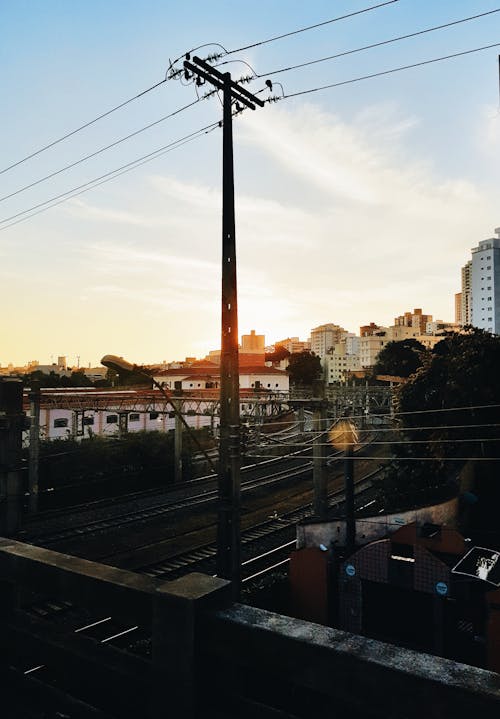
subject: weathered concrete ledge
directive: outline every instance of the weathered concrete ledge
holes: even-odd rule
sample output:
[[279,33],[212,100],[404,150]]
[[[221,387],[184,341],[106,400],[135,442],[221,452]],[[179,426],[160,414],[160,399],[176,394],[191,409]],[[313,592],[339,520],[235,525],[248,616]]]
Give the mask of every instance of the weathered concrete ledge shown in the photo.
[[345,632],[242,605],[234,605],[231,609],[219,610],[203,619],[203,639],[216,657],[245,667],[248,672],[255,670],[292,680],[293,684],[340,701],[369,716],[386,716],[408,719],[420,719],[424,716],[440,719],[473,716],[475,712],[488,712],[490,717],[500,714],[500,674]]

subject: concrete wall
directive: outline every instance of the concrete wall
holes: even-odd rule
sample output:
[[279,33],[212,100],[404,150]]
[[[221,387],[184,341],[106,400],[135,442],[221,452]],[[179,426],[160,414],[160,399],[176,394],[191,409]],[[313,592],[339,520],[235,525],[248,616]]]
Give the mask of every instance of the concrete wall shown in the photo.
[[[402,526],[413,522],[438,524],[455,527],[458,517],[458,496],[443,503],[397,513],[360,518],[356,520],[356,544],[360,546],[384,537],[394,532]],[[346,540],[346,525],[343,519],[326,522],[313,522],[297,525],[297,548],[318,547],[321,543],[328,547],[332,543],[344,545]]]

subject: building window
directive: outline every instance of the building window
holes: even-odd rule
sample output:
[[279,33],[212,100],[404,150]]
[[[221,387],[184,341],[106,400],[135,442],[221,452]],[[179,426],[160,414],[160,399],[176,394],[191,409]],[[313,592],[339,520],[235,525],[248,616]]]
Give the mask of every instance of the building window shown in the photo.
[[131,413],[129,416],[129,421],[132,422],[137,422],[140,420],[140,416],[139,413]]
[[66,418],[59,418],[54,420],[54,428],[63,428],[68,427],[68,419]]
[[150,420],[154,420],[158,419],[159,415],[159,413],[154,411],[149,413],[149,418]]
[[94,417],[83,417],[82,420],[82,425],[85,426],[90,426],[94,425]]
[[108,415],[106,418],[106,423],[109,424],[117,424],[118,422],[118,416],[116,415]]

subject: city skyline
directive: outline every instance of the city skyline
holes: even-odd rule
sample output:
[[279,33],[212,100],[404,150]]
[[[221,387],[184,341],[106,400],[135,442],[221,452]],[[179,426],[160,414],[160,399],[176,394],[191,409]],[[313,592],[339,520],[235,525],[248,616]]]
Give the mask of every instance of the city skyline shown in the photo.
[[[500,156],[500,115],[498,111],[498,47],[483,52],[272,104],[235,120],[236,227],[239,274],[239,335],[255,327],[268,338],[308,337],[312,327],[332,320],[351,330],[373,320],[387,326],[401,308],[425,306],[437,319],[454,320],[454,295],[460,288],[460,270],[473,248],[498,226],[496,170]],[[220,133],[212,132],[148,165],[18,225],[3,230],[0,239],[0,280],[3,286],[0,355],[2,366],[63,355],[95,365],[104,353],[117,353],[138,364],[204,354],[220,345]],[[316,3],[314,7],[269,8],[259,1],[243,24],[222,5],[213,9],[198,8],[196,28],[190,22],[193,10],[147,2],[140,10],[129,2],[100,5],[96,30],[96,3],[74,3],[70,9],[50,1],[39,8],[22,3],[1,9],[5,92],[10,101],[0,148],[3,168],[161,79],[171,59],[202,42],[220,42],[229,49],[369,6],[368,2]],[[419,3],[419,9],[402,0],[375,11],[236,55],[261,73],[495,9],[492,2]],[[284,85],[287,94],[494,43],[500,24],[500,13],[413,39],[271,77]],[[2,197],[194,100],[193,88],[170,81],[137,102],[0,177]],[[1,203],[4,219],[219,119],[220,108],[216,97],[56,178]],[[225,66],[237,76],[246,66],[237,63]]]

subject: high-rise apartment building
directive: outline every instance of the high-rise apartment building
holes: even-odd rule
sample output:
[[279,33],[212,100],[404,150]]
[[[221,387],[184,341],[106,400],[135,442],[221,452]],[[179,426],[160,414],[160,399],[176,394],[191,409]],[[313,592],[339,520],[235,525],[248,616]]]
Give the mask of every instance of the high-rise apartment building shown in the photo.
[[394,327],[410,327],[414,330],[414,334],[424,334],[426,325],[428,322],[432,322],[432,315],[423,314],[422,309],[417,308],[410,312],[406,312],[402,315],[394,318]]
[[323,359],[328,352],[332,351],[336,344],[340,343],[346,334],[348,334],[346,330],[339,326],[332,323],[328,323],[317,327],[311,330],[310,342],[311,352]]
[[471,325],[496,334],[500,334],[500,228],[495,228],[496,237],[481,241],[476,248],[472,248],[471,291]]
[[459,325],[463,325],[462,318],[462,292],[460,292],[455,294],[455,323]]
[[461,325],[467,325],[471,324],[471,284],[472,260],[470,260],[462,267],[461,274]]

